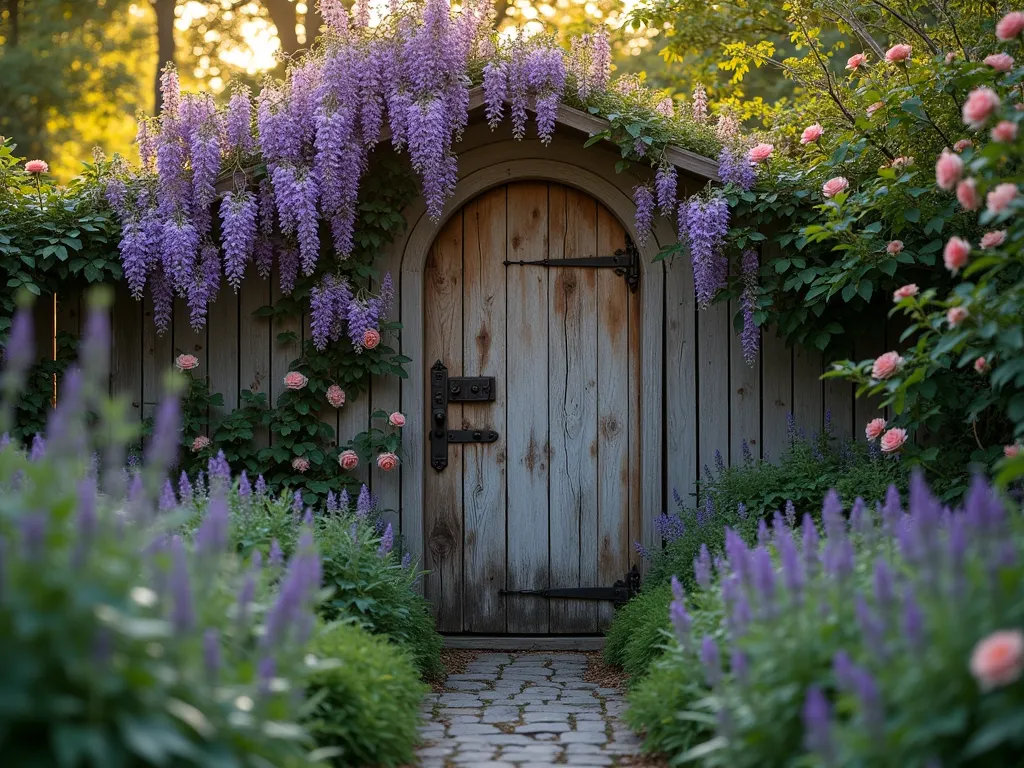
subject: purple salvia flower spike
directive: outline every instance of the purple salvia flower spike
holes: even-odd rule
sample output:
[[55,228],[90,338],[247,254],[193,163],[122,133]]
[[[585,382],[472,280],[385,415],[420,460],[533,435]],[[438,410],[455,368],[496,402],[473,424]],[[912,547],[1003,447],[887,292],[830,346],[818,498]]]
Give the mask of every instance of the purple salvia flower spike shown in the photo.
[[392,526],[389,522],[382,537],[377,551],[378,557],[383,558],[389,554],[394,544],[394,535]]
[[262,474],[258,474],[257,480],[254,488],[256,495],[260,496],[264,496],[267,490],[267,486]]
[[194,624],[195,619],[193,611],[192,597],[186,552],[180,536],[173,536],[170,546],[171,554],[171,571],[169,584],[172,602],[171,609],[171,623],[176,633],[180,634],[190,631]]
[[813,685],[808,689],[802,712],[802,717],[804,728],[804,744],[807,750],[821,757],[826,765],[834,765],[834,748],[832,738],[831,708],[826,697],[819,687]]
[[362,519],[367,518],[372,510],[372,503],[370,493],[366,484],[362,485],[357,499],[356,508],[356,516]]
[[220,638],[218,630],[214,628],[209,628],[204,632],[203,641],[203,657],[205,670],[210,680],[213,681],[217,679],[221,664]]
[[706,544],[702,544],[700,550],[699,555],[694,561],[694,567],[696,582],[704,589],[708,589],[712,581],[712,566],[710,553]]
[[272,567],[279,567],[283,565],[284,561],[283,553],[276,538],[274,538],[270,544],[268,564]]
[[401,567],[403,570],[407,570],[411,567],[412,557],[410,552],[406,552],[403,556],[401,562]]
[[326,503],[326,508],[327,512],[334,513],[338,511],[337,499],[333,491],[329,491],[327,496]]
[[179,495],[183,504],[186,504],[191,502],[193,498],[193,489],[186,472],[182,471],[180,476],[178,485]]
[[700,655],[700,660],[705,670],[706,680],[709,687],[713,688],[717,686],[721,679],[721,661],[718,646],[710,636],[704,636],[701,646]]
[[46,453],[46,444],[45,440],[41,434],[37,432],[34,436],[32,442],[30,456],[30,461],[37,462],[43,459]]
[[160,512],[166,512],[174,509],[177,505],[177,498],[170,480],[165,481],[158,504],[158,508]]

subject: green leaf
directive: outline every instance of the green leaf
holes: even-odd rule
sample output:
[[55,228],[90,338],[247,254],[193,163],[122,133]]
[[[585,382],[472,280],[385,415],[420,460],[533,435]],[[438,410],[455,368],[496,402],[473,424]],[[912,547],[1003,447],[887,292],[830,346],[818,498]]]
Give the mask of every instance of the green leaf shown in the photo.
[[920,210],[917,208],[912,208],[904,211],[903,216],[904,220],[911,223],[918,223],[920,220]]

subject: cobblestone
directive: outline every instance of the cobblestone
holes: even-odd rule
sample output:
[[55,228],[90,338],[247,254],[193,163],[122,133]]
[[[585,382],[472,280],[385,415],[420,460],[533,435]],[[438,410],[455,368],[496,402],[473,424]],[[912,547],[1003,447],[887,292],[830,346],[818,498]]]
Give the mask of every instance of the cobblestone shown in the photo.
[[530,654],[481,653],[459,674],[448,676],[443,693],[427,696],[423,708],[424,723],[420,728],[423,743],[418,752],[419,767],[460,768],[471,766],[549,767],[558,765],[615,766],[640,752],[640,742],[620,717],[626,706],[623,691],[583,681],[588,657],[571,653]]

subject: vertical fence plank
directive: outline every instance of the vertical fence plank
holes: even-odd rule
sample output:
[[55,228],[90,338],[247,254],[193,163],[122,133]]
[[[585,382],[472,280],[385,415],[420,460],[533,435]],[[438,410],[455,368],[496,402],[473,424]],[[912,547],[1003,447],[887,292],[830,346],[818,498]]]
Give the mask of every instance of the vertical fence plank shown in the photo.
[[[759,458],[761,454],[761,404],[760,359],[763,353],[760,348],[753,363],[748,363],[744,357],[741,338],[730,321],[729,332],[730,366],[729,407],[729,452],[732,464],[737,464],[741,459],[743,442],[746,442],[754,458]],[[729,316],[731,320],[740,307],[735,300],[729,303]]]
[[[294,315],[275,315],[271,324],[271,340],[270,375],[268,390],[269,404],[273,408],[278,398],[285,390],[284,377],[289,372],[291,363],[299,357],[301,344],[301,318]],[[278,272],[276,266],[270,280],[272,301],[275,305],[282,297]],[[292,338],[280,339],[281,334],[292,333]],[[274,437],[270,435],[271,443]]]
[[698,466],[697,460],[696,335],[695,302],[693,277],[690,265],[682,259],[676,259],[666,266],[666,289],[665,398],[667,457],[666,465],[668,490],[677,492],[687,506],[692,506]]
[[[879,323],[871,323],[863,326],[855,340],[855,360],[874,359],[887,350],[884,324]],[[866,424],[872,419],[885,416],[884,411],[880,406],[881,398],[862,396],[857,398],[854,404],[854,435],[862,435]]]
[[152,297],[147,293],[143,301],[142,316],[142,400],[142,418],[150,417],[162,397],[164,386],[164,377],[171,366],[174,357],[172,328],[168,328],[162,335],[158,334],[154,319],[154,309]]
[[[390,472],[383,472],[374,465],[370,469],[371,484],[383,517],[387,523],[392,524],[394,532],[398,533],[400,526],[400,472],[405,470],[404,465],[398,470]],[[401,411],[400,380],[397,376],[382,376],[374,378],[368,400],[370,412],[380,409],[389,413]],[[382,342],[394,349],[399,350],[399,340],[397,336],[385,337]],[[392,306],[386,316],[386,320],[393,321],[398,320],[398,311],[396,306]],[[406,450],[406,442],[404,438],[400,453],[404,459],[407,455]],[[335,423],[340,426],[339,414],[335,413]],[[409,365],[419,365],[422,361],[415,360]],[[393,274],[396,281],[398,276]]]
[[762,447],[764,459],[777,462],[787,448],[787,416],[792,410],[792,351],[786,347],[784,340],[777,335],[775,327],[766,329],[762,335]]
[[[697,325],[698,385],[698,414],[699,466],[711,465],[716,451],[720,451],[726,463],[730,462],[729,447],[730,434],[729,423],[729,346],[731,326],[728,305],[719,303],[698,312]],[[737,456],[732,461],[739,461]]]
[[[238,301],[239,305],[238,340],[239,370],[239,390],[246,389],[255,394],[267,395],[267,406],[272,407],[274,402],[270,399],[271,321],[269,317],[255,316],[255,312],[262,307],[270,305],[271,301],[270,281],[251,274],[240,286]],[[254,431],[254,444],[261,448],[269,446],[269,434],[266,427],[260,427]]]
[[131,296],[126,284],[122,282],[116,285],[114,303],[112,309],[111,366],[110,370],[112,394],[126,398],[128,405],[128,418],[132,421],[140,421],[143,417],[143,319],[142,304]]
[[211,393],[221,393],[224,403],[222,408],[211,409],[211,421],[219,420],[238,407],[240,386],[239,381],[239,295],[229,286],[224,284],[211,307],[208,320],[209,376]]
[[822,370],[822,356],[815,350],[809,350],[802,346],[798,346],[793,349],[793,410],[795,422],[798,428],[805,429],[809,436],[821,431],[823,418],[823,389],[820,377]]
[[853,413],[854,392],[853,385],[843,379],[829,379],[823,381],[824,406],[827,415],[830,419],[835,436],[840,439],[847,439],[854,436]]
[[[208,380],[209,374],[207,347],[208,333],[208,324],[199,330],[195,330],[191,327],[189,309],[184,299],[176,298],[174,302],[172,327],[174,355],[185,354],[195,355],[199,361],[199,368],[192,373],[194,377]],[[209,431],[204,427],[202,431],[205,435]]]

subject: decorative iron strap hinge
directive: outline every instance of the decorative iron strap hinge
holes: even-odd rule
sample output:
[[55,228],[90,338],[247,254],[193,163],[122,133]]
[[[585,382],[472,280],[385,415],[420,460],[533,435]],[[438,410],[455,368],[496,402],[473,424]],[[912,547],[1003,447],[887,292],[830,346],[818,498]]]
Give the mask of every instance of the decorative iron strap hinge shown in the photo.
[[448,445],[452,443],[490,443],[498,440],[498,432],[488,429],[470,429],[448,430],[447,425],[448,402],[485,402],[495,400],[495,377],[449,377],[447,367],[438,359],[430,371],[431,423],[429,427],[430,457],[431,467],[440,472],[448,466]]
[[626,239],[626,248],[617,250],[612,256],[590,256],[579,258],[573,258],[543,259],[531,261],[520,260],[516,261],[506,260],[502,263],[506,266],[534,266],[584,268],[606,268],[613,269],[616,275],[624,278],[631,292],[637,292],[640,280],[639,253],[631,238],[627,234]]
[[592,587],[552,588],[532,590],[499,590],[499,595],[516,595],[571,599],[610,601],[618,605],[624,604],[640,591],[640,572],[635,564],[622,580],[618,580],[612,587]]

